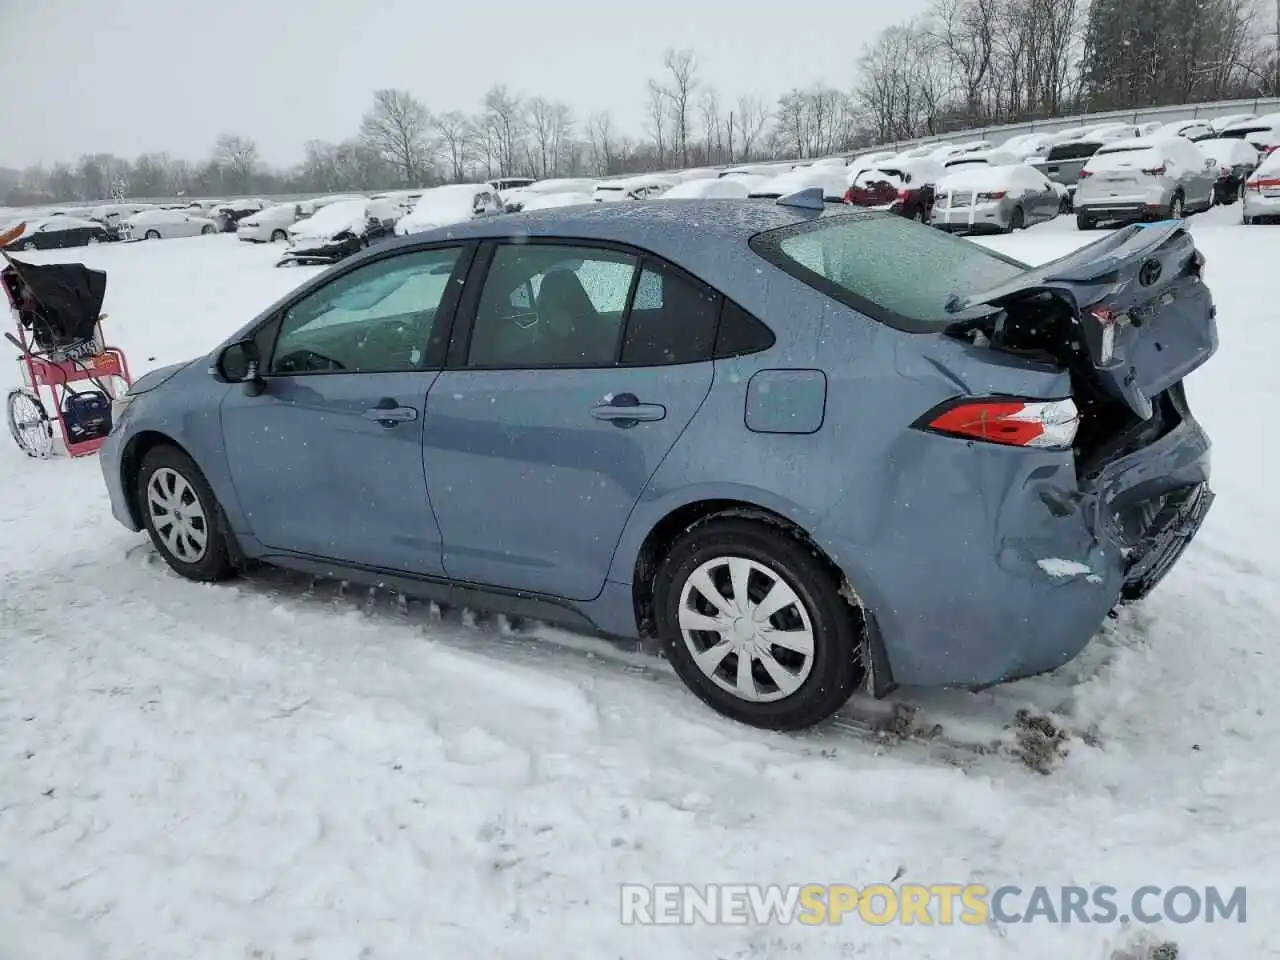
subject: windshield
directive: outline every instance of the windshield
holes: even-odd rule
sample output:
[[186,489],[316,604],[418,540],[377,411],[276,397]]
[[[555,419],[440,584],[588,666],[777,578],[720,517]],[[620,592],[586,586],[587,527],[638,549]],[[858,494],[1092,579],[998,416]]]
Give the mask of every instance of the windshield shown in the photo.
[[1054,161],[1078,159],[1086,158],[1093,155],[1099,149],[1100,143],[1095,141],[1077,141],[1057,145],[1051,148],[1046,157],[1046,161]]
[[965,239],[936,230],[924,229],[904,218],[888,215],[844,215],[816,220],[759,235],[750,241],[752,249],[769,261],[836,300],[888,325],[912,332],[941,332],[956,317],[947,311],[947,302],[999,285],[1025,271],[1027,266]]

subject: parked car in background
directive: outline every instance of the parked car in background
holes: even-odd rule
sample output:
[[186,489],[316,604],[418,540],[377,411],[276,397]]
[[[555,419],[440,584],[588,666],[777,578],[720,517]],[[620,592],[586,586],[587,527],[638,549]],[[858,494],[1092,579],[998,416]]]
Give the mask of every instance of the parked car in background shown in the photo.
[[167,239],[216,234],[219,226],[210,218],[198,216],[185,210],[153,209],[134,214],[122,221],[120,232],[125,239],[138,240]]
[[[982,687],[1056,669],[1080,653],[1117,605],[1145,597],[1177,562],[1211,506],[1209,439],[1190,412],[1181,380],[1212,357],[1219,341],[1202,258],[1183,224],[1127,229],[1038,268],[884,213],[818,211],[781,204],[722,201],[653,201],[488,218],[394,242],[301,284],[202,357],[147,373],[124,397],[99,459],[113,516],[130,531],[145,530],[165,564],[190,581],[221,581],[256,560],[456,604],[560,622],[618,638],[655,638],[689,690],[723,715],[763,728],[802,729],[832,716],[861,684],[880,697],[897,687]],[[1144,324],[1106,324],[1113,311],[1143,315]],[[1164,268],[1139,284],[1153,258]]]
[[288,238],[288,230],[299,218],[299,204],[290,202],[269,206],[256,213],[251,214],[238,222],[236,232],[239,239],[244,241],[264,243],[269,242],[286,242]]
[[523,177],[507,177],[505,178],[499,178],[488,181],[488,183],[492,188],[500,193],[511,190],[527,188],[538,182],[535,178]]
[[237,224],[245,218],[263,210],[268,205],[264,200],[257,198],[244,198],[221,202],[210,209],[208,216],[219,226],[220,232],[232,233],[237,231]]
[[1019,163],[1020,159],[1015,154],[999,149],[975,151],[952,155],[941,163],[945,172],[961,166],[970,165],[1003,166]]
[[431,188],[424,191],[411,212],[395,223],[394,232],[398,237],[504,212],[498,193],[490,183],[476,184],[453,184]]
[[829,204],[843,204],[849,183],[846,169],[827,167],[810,167],[793,170],[764,179],[749,188],[749,198],[766,199],[775,199],[804,190],[816,187],[822,189],[825,202]]
[[117,234],[102,224],[93,221],[62,215],[27,221],[24,232],[8,244],[5,249],[30,251],[58,249],[107,242],[118,238]]
[[936,183],[943,175],[943,166],[935,161],[917,160],[894,166],[889,160],[870,167],[862,167],[855,172],[843,197],[843,202],[861,208],[884,210],[924,223],[928,222],[932,211]]
[[1245,139],[1213,137],[1196,141],[1196,145],[1204,156],[1218,166],[1214,192],[1214,202],[1222,204],[1234,203],[1239,197],[1241,186],[1259,164],[1259,151]]
[[677,185],[685,182],[698,180],[719,178],[721,171],[719,168],[704,167],[702,168],[694,168],[678,171],[670,177],[675,181]]
[[370,197],[385,219],[389,218],[393,223],[411,211],[424,194],[425,189],[416,189],[392,191],[375,194]]
[[555,192],[529,195],[531,196],[521,204],[520,211],[531,212],[539,210],[550,209],[594,203],[591,193]]
[[719,173],[719,177],[726,178],[741,176],[759,176],[769,178],[776,176],[788,170],[789,166],[780,164],[776,163],[761,163],[743,164],[727,168]]
[[937,184],[930,222],[937,228],[954,233],[972,233],[1009,232],[1052,219],[1058,215],[1061,205],[1059,193],[1045,176],[1028,164],[996,166],[978,164],[962,166],[946,172]]
[[318,264],[335,263],[378,241],[391,236],[392,232],[370,209],[370,199],[362,198],[328,203],[311,216],[300,220],[288,229],[289,248],[277,263],[277,267],[289,264]]
[[1174,135],[1181,136],[1194,142],[1214,137],[1218,134],[1211,121],[1200,119],[1192,120],[1181,120],[1161,125],[1154,133],[1154,135]]
[[1246,140],[1254,146],[1264,158],[1280,147],[1280,113],[1273,113],[1234,123],[1221,130],[1219,137]]
[[1280,151],[1275,151],[1263,160],[1245,182],[1242,191],[1243,222],[1249,225],[1280,220]]
[[1105,144],[1091,157],[1083,169],[1074,200],[1078,229],[1094,229],[1100,222],[1146,220],[1166,218],[1179,219],[1188,213],[1206,210],[1211,206],[1218,169],[1195,144],[1178,135],[1158,138],[1141,138]]
[[100,223],[111,231],[118,233],[122,221],[128,217],[145,210],[156,209],[155,205],[146,203],[113,203],[100,205],[90,209],[86,215],[79,218]]
[[746,199],[751,189],[766,180],[761,177],[738,176],[740,177],[689,180],[676,185],[661,196],[665,199]]
[[1245,113],[1233,114],[1212,118],[1210,121],[1216,131],[1220,132],[1228,127],[1241,122],[1253,120],[1257,118],[1257,114]]
[[505,212],[515,212],[521,210],[526,202],[536,198],[555,193],[585,194],[591,195],[598,181],[594,179],[580,178],[553,178],[535,182],[527,187],[510,190],[500,194]]
[[368,199],[360,194],[338,194],[322,196],[298,202],[298,219],[307,218],[326,206],[341,202]]
[[1081,171],[1090,158],[1103,144],[1102,140],[1094,138],[1062,140],[1052,145],[1042,160],[1028,160],[1027,165],[1034,168],[1050,180],[1062,184],[1072,195],[1076,191]]
[[593,190],[593,199],[598,202],[612,202],[642,200],[659,197],[675,184],[670,178],[653,175],[641,175],[635,177],[597,182]]
[[1009,140],[1002,143],[995,148],[1001,152],[1014,155],[1020,163],[1032,158],[1041,158],[1048,152],[1054,141],[1054,135],[1046,133],[1030,133],[1013,137]]

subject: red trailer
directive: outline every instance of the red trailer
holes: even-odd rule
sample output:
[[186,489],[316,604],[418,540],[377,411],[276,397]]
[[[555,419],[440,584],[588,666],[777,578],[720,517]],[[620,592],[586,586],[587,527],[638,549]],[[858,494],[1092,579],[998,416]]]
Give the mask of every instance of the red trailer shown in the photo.
[[[74,458],[98,451],[111,429],[112,402],[123,395],[133,381],[123,351],[104,342],[101,311],[107,275],[78,263],[35,264],[17,261],[4,252],[5,267],[0,272],[0,281],[17,322],[16,332],[4,336],[19,349],[23,386],[9,391],[6,405],[10,431],[17,445],[31,457],[46,458],[55,452],[53,422],[68,454]],[[0,237],[0,250],[22,231],[22,225]]]

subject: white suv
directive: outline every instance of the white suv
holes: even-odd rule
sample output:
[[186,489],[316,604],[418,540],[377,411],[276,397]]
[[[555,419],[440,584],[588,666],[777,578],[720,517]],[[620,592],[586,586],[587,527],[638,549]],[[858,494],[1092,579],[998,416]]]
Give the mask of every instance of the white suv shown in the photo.
[[1093,229],[1101,221],[1132,221],[1165,218],[1180,219],[1187,213],[1206,210],[1212,205],[1218,167],[1189,140],[1177,135],[1128,139],[1102,145],[1081,170],[1074,200],[1079,230]]

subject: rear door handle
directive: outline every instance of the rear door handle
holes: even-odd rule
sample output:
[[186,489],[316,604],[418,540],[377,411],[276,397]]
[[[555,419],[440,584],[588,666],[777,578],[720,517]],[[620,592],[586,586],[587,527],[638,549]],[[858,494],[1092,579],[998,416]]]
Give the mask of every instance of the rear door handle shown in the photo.
[[614,396],[609,402],[600,404],[592,408],[592,416],[600,420],[611,422],[620,427],[629,427],[641,422],[651,422],[663,420],[666,415],[666,408],[661,404],[641,403],[634,394],[625,393]]
[[376,422],[385,427],[393,427],[400,423],[408,422],[416,420],[418,415],[416,408],[397,405],[396,401],[385,397],[375,407],[365,410],[362,415],[364,419]]

